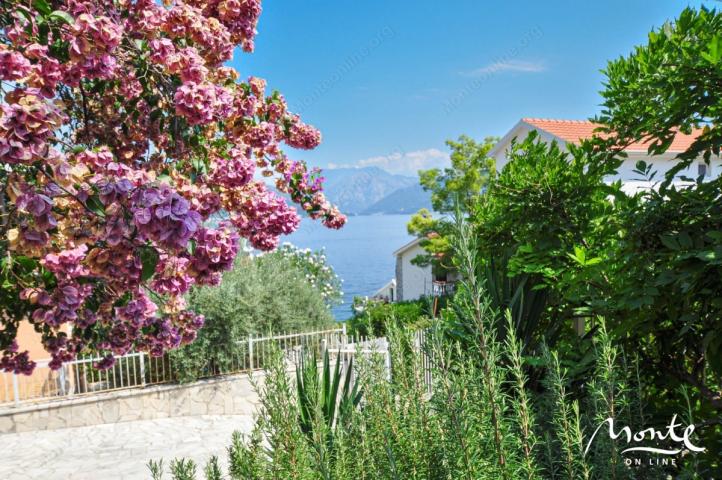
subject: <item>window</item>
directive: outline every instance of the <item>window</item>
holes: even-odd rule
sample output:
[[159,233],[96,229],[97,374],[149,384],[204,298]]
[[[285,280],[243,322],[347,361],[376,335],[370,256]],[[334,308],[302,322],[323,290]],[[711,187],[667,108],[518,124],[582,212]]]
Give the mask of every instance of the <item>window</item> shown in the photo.
[[698,177],[709,177],[711,174],[709,166],[705,163],[699,163],[698,166]]

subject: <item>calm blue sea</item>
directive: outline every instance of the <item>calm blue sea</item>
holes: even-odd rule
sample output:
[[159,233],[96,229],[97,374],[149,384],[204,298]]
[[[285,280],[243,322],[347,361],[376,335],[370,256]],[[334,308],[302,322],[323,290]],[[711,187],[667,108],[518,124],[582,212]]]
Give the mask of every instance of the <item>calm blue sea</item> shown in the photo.
[[313,250],[325,249],[328,261],[343,281],[344,303],[332,310],[337,321],[348,319],[351,315],[351,306],[354,296],[366,296],[374,293],[395,276],[395,259],[391,253],[412,239],[405,230],[410,215],[375,215],[373,216],[351,216],[342,230],[327,229],[317,222],[304,218],[299,229],[293,234],[281,239],[302,248],[309,248]]

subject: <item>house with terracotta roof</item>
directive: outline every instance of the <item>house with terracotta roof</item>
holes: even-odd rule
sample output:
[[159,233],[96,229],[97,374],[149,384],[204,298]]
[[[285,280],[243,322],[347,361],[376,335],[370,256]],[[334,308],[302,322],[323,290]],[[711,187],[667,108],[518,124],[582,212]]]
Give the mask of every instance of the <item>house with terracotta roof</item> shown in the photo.
[[[452,291],[458,276],[454,273],[445,273],[441,276],[434,273],[430,267],[421,267],[411,262],[414,258],[425,253],[420,244],[420,239],[415,239],[394,252],[396,259],[396,277],[376,293],[373,298],[388,301],[414,300],[424,296],[443,295]],[[564,120],[529,118],[522,118],[487,154],[495,159],[497,171],[501,171],[509,161],[507,154],[513,139],[522,142],[530,132],[537,131],[541,140],[548,142],[556,141],[563,150],[570,144],[579,144],[580,140],[592,138],[599,125],[585,120]],[[652,170],[657,172],[653,181],[661,181],[667,171],[677,163],[676,155],[687,150],[701,130],[688,135],[678,132],[666,154],[651,156],[648,152],[649,144],[641,142],[633,143],[624,150],[627,156],[616,175],[609,176],[606,180],[610,182],[621,180],[623,190],[632,194],[640,189],[652,188],[652,184],[635,173],[637,161],[643,160],[652,166]],[[678,173],[678,177],[674,182],[677,186],[690,183],[679,177],[696,178],[701,174],[708,180],[722,175],[722,163],[719,157],[713,157],[709,165],[702,160],[695,162],[688,168]]]
[[[501,171],[508,162],[507,153],[511,143],[515,137],[519,143],[532,131],[537,131],[541,139],[548,142],[556,141],[564,149],[569,143],[578,144],[580,140],[592,138],[598,125],[586,120],[565,120],[530,118],[523,118],[490,150],[489,155],[495,159],[497,171]],[[666,172],[676,164],[675,156],[686,150],[702,130],[690,133],[689,135],[678,132],[666,154],[652,156],[648,154],[649,143],[633,143],[625,149],[627,157],[616,175],[608,177],[608,181],[622,180],[624,190],[630,194],[640,189],[649,189],[652,185],[634,172],[638,161],[643,160],[652,166],[652,171],[656,171],[655,181],[662,180]],[[702,160],[695,162],[687,169],[679,172],[674,183],[680,185],[689,183],[680,177],[696,178],[700,175],[710,179],[718,177],[722,172],[722,165],[719,157],[712,159],[709,166]]]

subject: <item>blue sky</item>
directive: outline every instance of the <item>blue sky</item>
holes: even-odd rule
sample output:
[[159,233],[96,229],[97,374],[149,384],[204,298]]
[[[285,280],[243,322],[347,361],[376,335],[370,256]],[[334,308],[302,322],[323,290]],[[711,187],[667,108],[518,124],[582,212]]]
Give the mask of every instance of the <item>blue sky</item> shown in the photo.
[[[464,133],[476,138],[504,134],[522,117],[585,119],[598,112],[603,68],[608,60],[630,52],[633,46],[644,42],[649,30],[676,16],[690,2],[637,0],[582,2],[569,0],[485,2],[477,0],[266,0],[260,21],[255,54],[236,54],[233,64],[243,76],[254,75],[267,79],[269,87],[283,92],[292,111],[300,112],[305,120],[322,130],[324,142],[312,152],[290,152],[290,156],[320,167],[377,165],[394,173],[413,175],[417,169],[442,165],[448,160],[444,141]],[[707,1],[713,7],[719,2]]]

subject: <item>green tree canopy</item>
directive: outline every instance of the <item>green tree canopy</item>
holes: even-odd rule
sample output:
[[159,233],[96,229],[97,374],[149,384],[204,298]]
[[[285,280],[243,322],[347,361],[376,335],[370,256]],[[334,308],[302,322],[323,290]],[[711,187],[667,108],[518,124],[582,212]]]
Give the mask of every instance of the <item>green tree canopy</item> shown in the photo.
[[672,176],[701,156],[708,160],[712,154],[719,155],[722,142],[722,13],[704,8],[698,9],[686,8],[675,21],[666,23],[659,29],[650,33],[647,45],[637,46],[632,54],[609,62],[605,72],[607,78],[602,92],[604,109],[597,120],[606,126],[607,132],[613,132],[619,145],[624,145],[632,141],[651,140],[650,153],[662,153],[668,149],[677,132],[691,133],[696,127],[704,129],[688,150],[679,155],[680,164],[668,175]]
[[457,202],[466,213],[484,190],[495,173],[494,160],[487,155],[499,139],[495,137],[487,137],[480,143],[466,135],[461,135],[457,141],[449,140],[445,143],[451,150],[450,158],[452,166],[442,169],[432,169],[419,172],[420,185],[430,193],[433,211],[443,216],[436,218],[428,209],[423,209],[413,215],[407,227],[410,234],[423,238],[422,246],[429,254],[414,260],[419,264],[432,264],[438,268],[449,267],[444,260],[449,257],[449,237],[451,229],[449,221],[443,215],[454,212]]
[[[598,118],[618,146],[641,140],[651,141],[650,153],[659,154],[667,151],[677,132],[694,133],[698,136],[687,150],[677,155],[678,164],[669,172],[662,188],[641,193],[639,202],[622,216],[625,234],[619,247],[620,269],[612,274],[621,283],[612,298],[621,319],[617,333],[636,345],[654,367],[650,371],[660,385],[671,390],[676,381],[690,384],[702,400],[702,408],[722,409],[722,288],[719,281],[722,274],[722,178],[705,181],[700,177],[692,186],[676,187],[670,183],[675,175],[696,160],[710,161],[713,155],[719,155],[722,144],[722,13],[704,8],[687,8],[673,21],[650,33],[647,45],[638,46],[630,55],[610,62],[605,72],[604,110]],[[640,173],[650,173],[649,166],[639,163]]]

